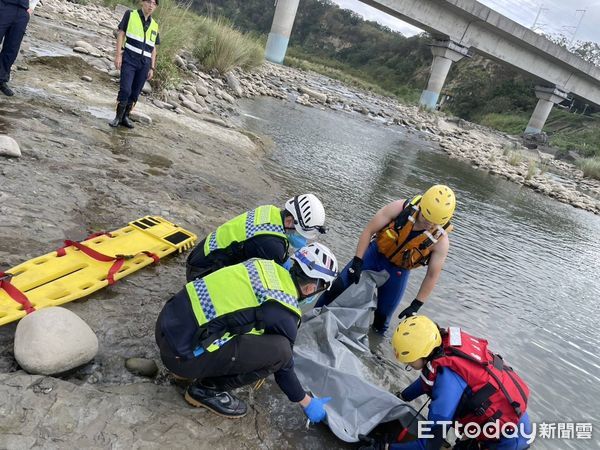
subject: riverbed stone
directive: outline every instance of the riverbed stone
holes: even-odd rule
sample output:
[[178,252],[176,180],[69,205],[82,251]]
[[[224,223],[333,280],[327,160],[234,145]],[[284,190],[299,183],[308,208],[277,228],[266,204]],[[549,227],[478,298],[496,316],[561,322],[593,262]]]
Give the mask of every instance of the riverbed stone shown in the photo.
[[142,358],[134,357],[126,360],[125,365],[128,371],[134,374],[147,377],[154,377],[158,372],[158,367],[155,361],[151,359]]
[[201,113],[205,111],[205,108],[192,101],[190,101],[186,99],[184,99],[181,103],[181,105],[197,113]]
[[20,158],[22,155],[20,148],[18,144],[12,137],[5,135],[0,135],[0,156]]
[[243,94],[243,90],[240,84],[240,82],[237,78],[232,72],[228,72],[226,75],[227,83],[229,87],[234,93],[236,96],[241,97]]
[[129,116],[132,121],[142,123],[144,124],[151,125],[152,121],[151,117],[146,114],[139,111],[134,110],[132,110]]
[[81,47],[75,47],[74,46],[73,51],[77,53],[86,54],[86,55],[90,53],[87,48]]
[[299,86],[298,90],[302,93],[307,95],[312,98],[324,104],[327,100],[327,95],[325,94],[309,88],[305,86]]
[[88,82],[93,82],[92,77],[85,75],[81,77],[82,80]]
[[52,375],[61,373],[80,366],[89,362],[95,357],[98,351],[98,341],[96,335],[86,323],[78,316],[66,308],[58,307],[49,307],[34,312],[21,319],[16,329],[14,343],[14,352],[15,358],[21,367],[29,373],[34,374]]
[[144,94],[148,94],[152,93],[152,88],[149,82],[147,81],[146,81],[142,89],[142,91]]

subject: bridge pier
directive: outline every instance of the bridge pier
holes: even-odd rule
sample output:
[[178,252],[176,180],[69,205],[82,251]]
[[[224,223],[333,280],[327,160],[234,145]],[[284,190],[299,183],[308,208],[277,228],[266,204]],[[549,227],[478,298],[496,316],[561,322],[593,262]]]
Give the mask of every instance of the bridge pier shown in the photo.
[[557,104],[568,98],[568,93],[556,87],[550,87],[536,86],[535,91],[536,97],[539,99],[537,104],[526,128],[524,134],[537,134],[541,132],[554,104]]
[[287,49],[299,2],[299,0],[276,0],[276,7],[270,33],[269,33],[265,51],[265,58],[269,61],[279,64],[283,64]]
[[439,96],[444,84],[452,63],[458,61],[468,55],[468,49],[450,40],[443,41],[437,39],[431,46],[431,50],[434,57],[431,68],[431,72],[427,87],[422,93],[420,98],[419,105],[427,109],[432,110],[436,108],[437,103]]

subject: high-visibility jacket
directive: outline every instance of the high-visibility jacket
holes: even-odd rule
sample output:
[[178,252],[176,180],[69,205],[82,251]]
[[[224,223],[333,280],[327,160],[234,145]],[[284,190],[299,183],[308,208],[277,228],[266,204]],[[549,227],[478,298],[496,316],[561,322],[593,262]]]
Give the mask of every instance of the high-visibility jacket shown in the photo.
[[419,212],[418,205],[421,199],[420,195],[413,198],[398,216],[376,234],[376,241],[379,252],[386,256],[395,266],[405,269],[413,269],[428,264],[433,245],[444,235],[452,231],[453,227],[449,222],[443,226],[435,225],[430,229],[424,231],[411,239],[409,239]]
[[[288,271],[274,261],[261,259],[252,259],[245,262],[227,267],[186,284],[185,289],[173,297],[167,304],[161,315],[167,310],[163,329],[169,340],[173,351],[182,357],[191,358],[193,354],[198,356],[205,351],[214,352],[236,335],[245,334],[263,334],[264,328],[261,318],[260,306],[269,301],[277,302],[297,315],[299,323],[302,314],[298,304],[299,295],[295,284]],[[233,320],[237,311],[243,310],[246,315],[250,309],[254,309],[254,318],[251,322],[240,325],[238,320]],[[212,321],[220,317],[225,325],[220,327],[210,326]],[[168,323],[175,323],[175,326],[168,327]]]
[[204,246],[204,252],[206,257],[210,252],[220,249],[226,249],[235,243],[239,244],[255,236],[262,235],[273,235],[283,238],[287,243],[287,238],[280,209],[272,205],[265,205],[244,213],[232,219],[220,226],[206,238]]
[[[465,425],[472,422],[482,425],[488,422],[498,421],[501,425],[516,427],[527,408],[529,389],[523,380],[509,366],[505,365],[503,359],[489,350],[487,340],[474,337],[457,328],[452,327],[442,336],[442,351],[427,363],[421,374],[421,378],[425,392],[431,395],[437,376],[445,366],[458,374],[466,383],[468,387],[456,411],[455,420]],[[484,440],[484,435],[479,438]]]
[[138,11],[130,11],[130,15],[126,32],[126,38],[124,44],[124,48],[128,49],[133,52],[149,58],[151,57],[159,31],[158,23],[152,18],[150,18],[151,22],[146,31],[144,33],[144,28],[142,20]]

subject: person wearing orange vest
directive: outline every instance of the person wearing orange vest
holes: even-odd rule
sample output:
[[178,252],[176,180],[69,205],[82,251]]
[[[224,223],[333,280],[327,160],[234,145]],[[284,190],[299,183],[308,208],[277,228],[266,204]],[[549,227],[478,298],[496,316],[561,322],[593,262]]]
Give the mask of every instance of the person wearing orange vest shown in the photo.
[[501,356],[490,351],[487,340],[475,337],[456,327],[441,329],[430,319],[425,316],[412,316],[399,323],[392,338],[392,344],[397,360],[415,370],[421,370],[420,376],[398,395],[403,401],[411,401],[426,393],[431,399],[428,412],[428,423],[419,425],[426,435],[415,441],[403,443],[398,442],[406,433],[402,432],[391,442],[377,442],[362,449],[417,450],[440,449],[444,439],[444,427],[451,424],[463,439],[456,442],[455,449],[502,450],[523,450],[529,447],[534,436],[527,410],[530,389],[514,370],[506,364]]
[[411,304],[400,313],[398,317],[406,317],[416,314],[434,289],[445,262],[449,247],[448,233],[453,229],[450,221],[455,209],[456,201],[454,193],[447,185],[434,185],[421,196],[395,201],[381,208],[370,221],[361,234],[353,260],[349,262],[328,291],[324,292],[316,303],[317,307],[329,304],[351,284],[359,282],[362,270],[387,271],[389,275],[388,280],[378,288],[378,303],[372,328],[379,334],[384,334],[388,327],[391,317],[401,300],[407,285],[410,270],[427,265],[427,271],[416,297]]

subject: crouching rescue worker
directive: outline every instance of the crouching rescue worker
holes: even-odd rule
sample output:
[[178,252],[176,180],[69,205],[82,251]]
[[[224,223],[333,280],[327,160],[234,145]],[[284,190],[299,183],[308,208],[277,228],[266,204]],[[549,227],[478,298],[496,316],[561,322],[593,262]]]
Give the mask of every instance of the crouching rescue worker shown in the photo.
[[280,388],[292,402],[299,403],[310,421],[321,422],[326,416],[324,405],[331,399],[312,397],[306,394],[295,373],[292,351],[301,317],[300,302],[329,287],[337,272],[337,262],[331,251],[322,244],[312,243],[291,255],[293,264],[289,272],[280,265],[271,260],[255,259],[224,268],[203,278],[194,280],[165,304],[156,323],[156,339],[164,365],[177,377],[193,380],[185,392],[185,400],[195,407],[204,407],[224,417],[235,418],[245,416],[247,405],[229,391],[253,383],[273,373]]
[[274,261],[280,264],[288,263],[288,247],[299,249],[318,237],[320,233],[325,233],[325,211],[321,202],[314,194],[305,194],[291,198],[287,201],[283,210],[274,205],[265,205],[244,213],[219,226],[216,231],[212,232],[193,249],[187,259],[186,278],[188,282],[207,275],[223,267],[239,263],[252,258],[260,258]]
[[351,284],[359,282],[362,270],[387,271],[389,275],[388,280],[378,288],[377,295],[378,302],[374,317],[373,328],[377,333],[384,334],[388,328],[391,317],[402,299],[411,270],[423,266],[427,266],[427,271],[416,297],[409,306],[400,313],[399,317],[406,317],[416,314],[432,292],[442,271],[449,248],[448,234],[452,229],[450,221],[455,209],[456,202],[454,192],[446,185],[434,185],[423,194],[419,195],[410,200],[400,200],[390,203],[379,210],[366,226],[359,239],[355,256],[345,267],[333,284],[331,289],[323,294],[317,301],[317,307],[329,304]]
[[159,28],[157,22],[152,18],[152,14],[159,3],[159,0],[142,0],[141,9],[134,11],[126,11],[119,25],[114,63],[116,69],[120,71],[120,87],[117,99],[117,106],[115,119],[109,125],[115,127],[122,125],[128,128],[135,128],[129,116],[142,91],[145,82],[153,78],[156,67],[157,47],[160,43],[159,34]]
[[471,437],[477,429],[483,431],[471,440],[458,441],[454,448],[469,449],[519,450],[528,448],[532,436],[531,425],[527,412],[529,390],[526,384],[500,356],[490,351],[486,340],[474,337],[458,328],[441,329],[431,320],[424,316],[412,316],[401,322],[393,334],[392,343],[396,358],[402,363],[422,372],[420,376],[399,395],[404,401],[411,401],[426,393],[432,400],[429,408],[427,428],[430,438],[421,438],[416,441],[401,444],[391,443],[388,448],[395,450],[422,449],[439,449],[443,442],[443,427],[439,422],[452,421],[458,437],[467,431]]

